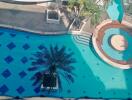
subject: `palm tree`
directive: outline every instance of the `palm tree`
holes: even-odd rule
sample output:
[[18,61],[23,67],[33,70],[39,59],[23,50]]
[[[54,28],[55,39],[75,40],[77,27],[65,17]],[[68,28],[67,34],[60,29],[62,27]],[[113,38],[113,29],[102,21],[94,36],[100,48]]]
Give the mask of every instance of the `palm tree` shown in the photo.
[[131,15],[132,15],[132,4],[130,4],[126,6],[125,11],[126,9],[126,14]]
[[100,7],[96,4],[96,0],[68,0],[68,6],[70,10],[71,8],[71,11],[77,13],[75,14],[76,16],[74,20],[75,22],[77,18],[78,20],[79,18],[84,19],[90,19],[92,25],[95,25],[100,22],[101,15],[101,11]]
[[[34,83],[33,84],[33,85],[42,84],[48,87],[50,87],[49,91],[50,90],[54,90],[53,89],[54,86],[51,85],[55,85],[54,80],[56,78],[57,78],[60,91],[61,89],[62,91],[61,78],[60,78],[61,76],[69,82],[74,82],[74,80],[73,76],[76,75],[72,72],[74,69],[75,68],[71,65],[77,61],[73,58],[72,59],[73,54],[74,53],[70,51],[68,52],[65,47],[66,46],[64,46],[60,48],[56,45],[57,46],[50,46],[50,48],[48,49],[45,47],[42,51],[38,52],[35,53],[33,58],[31,59],[33,60],[32,65],[35,66],[28,69],[30,71],[34,71],[40,69],[38,68],[43,68],[43,70],[36,73],[31,79],[35,79]],[[48,72],[48,78],[51,78],[47,80],[49,81],[47,82],[43,79],[47,79],[45,78],[47,74]],[[50,86],[46,85],[49,84]]]

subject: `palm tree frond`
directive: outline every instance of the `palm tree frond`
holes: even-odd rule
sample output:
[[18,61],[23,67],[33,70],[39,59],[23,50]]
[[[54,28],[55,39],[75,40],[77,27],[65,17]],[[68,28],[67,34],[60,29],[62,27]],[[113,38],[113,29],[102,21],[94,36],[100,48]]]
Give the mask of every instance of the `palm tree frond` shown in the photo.
[[[43,70],[41,70],[35,74],[34,75],[31,79],[32,80],[34,79],[35,80],[33,84],[33,86],[39,84],[41,81],[41,85],[43,81],[44,83],[43,79],[46,73],[48,73],[50,76],[52,81],[52,77],[54,77],[54,74],[57,74],[58,82],[59,82],[59,86],[60,90],[62,88],[61,85],[61,80],[59,75],[60,75],[65,78],[68,83],[73,82],[74,82],[74,80],[73,75],[74,77],[73,71],[75,68],[71,65],[74,63],[76,63],[75,57],[74,59],[73,56],[74,53],[70,51],[67,51],[65,46],[62,46],[60,49],[57,45],[55,46],[50,45],[49,49],[48,50],[45,46],[44,50],[38,51],[40,52],[35,52],[37,53],[32,55],[35,56],[31,59],[33,60],[32,65],[34,65],[33,67],[28,69],[30,71],[34,71],[39,69],[40,67],[43,68],[43,67],[47,69]],[[52,90],[53,88],[54,87],[49,88]]]

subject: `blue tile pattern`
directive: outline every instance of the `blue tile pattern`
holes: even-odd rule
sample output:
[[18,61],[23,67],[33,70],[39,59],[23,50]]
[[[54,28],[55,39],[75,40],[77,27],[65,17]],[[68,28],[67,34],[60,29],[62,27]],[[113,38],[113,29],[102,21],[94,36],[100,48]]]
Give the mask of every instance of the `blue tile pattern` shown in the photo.
[[12,37],[15,37],[17,35],[14,33],[10,33],[11,38]]
[[43,45],[39,45],[38,47],[41,51],[44,47]]
[[19,74],[20,77],[23,78],[28,74],[24,71],[21,71]]
[[14,60],[12,56],[7,56],[4,60],[9,64]]
[[3,94],[7,93],[9,90],[7,86],[6,85],[2,85],[0,88],[0,93]]
[[4,34],[3,32],[0,32],[0,36]]
[[2,76],[5,78],[7,78],[11,76],[11,72],[7,69],[2,72]]
[[21,94],[26,90],[21,86],[17,88],[17,92],[20,94]]
[[26,50],[30,48],[30,47],[26,42],[23,46],[24,50]]
[[27,63],[28,60],[27,57],[23,57],[22,56],[21,61],[23,64]]
[[11,42],[7,45],[8,49],[10,49],[11,50],[17,46],[12,42]]
[[36,87],[34,90],[35,93],[39,93],[40,91],[40,87]]

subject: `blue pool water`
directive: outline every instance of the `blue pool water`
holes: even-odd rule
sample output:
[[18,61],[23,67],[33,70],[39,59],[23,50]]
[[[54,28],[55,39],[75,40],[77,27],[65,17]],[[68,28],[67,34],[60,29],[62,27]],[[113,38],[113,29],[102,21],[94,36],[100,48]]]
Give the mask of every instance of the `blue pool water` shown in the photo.
[[[127,61],[131,59],[132,59],[132,52],[131,54],[132,50],[132,45],[131,47],[132,42],[132,38],[131,34],[130,34],[124,30],[123,29],[115,28],[110,28],[106,30],[105,33],[103,40],[103,43],[102,48],[108,56],[109,56],[114,59],[118,60]],[[117,34],[122,35],[123,35],[127,41],[128,43],[128,47],[125,51],[121,52],[117,51],[116,50],[112,48],[109,42],[110,37],[113,35],[119,35]]]
[[112,20],[117,20],[121,22],[123,18],[124,12],[122,1],[123,0],[112,0],[114,1],[110,4],[109,5],[107,11],[107,12],[109,16]]
[[[132,69],[128,70],[124,70],[113,67],[103,62],[96,54],[92,46],[88,45],[78,44],[73,37],[75,37],[75,35],[69,35],[43,36],[27,32],[17,31],[19,30],[0,28],[0,95],[16,96],[25,97],[38,96],[42,96],[65,97],[70,98],[68,97],[77,98],[81,97],[98,98],[132,98],[132,79],[131,75],[132,73]],[[28,71],[27,69],[31,67],[32,67],[32,62],[31,57],[33,57],[33,54],[39,51],[45,47],[49,48],[50,46],[51,45],[58,45],[59,47],[64,46],[67,48],[67,52],[71,51],[75,54],[72,56],[76,59],[76,63],[73,64],[74,68],[75,68],[73,72],[77,75],[75,76],[74,77],[74,82],[69,84],[66,81],[63,77],[61,77],[62,87],[62,91],[56,91],[49,94],[46,92],[39,90],[38,86],[34,86],[32,85],[33,81],[31,78],[34,74],[35,72]]]

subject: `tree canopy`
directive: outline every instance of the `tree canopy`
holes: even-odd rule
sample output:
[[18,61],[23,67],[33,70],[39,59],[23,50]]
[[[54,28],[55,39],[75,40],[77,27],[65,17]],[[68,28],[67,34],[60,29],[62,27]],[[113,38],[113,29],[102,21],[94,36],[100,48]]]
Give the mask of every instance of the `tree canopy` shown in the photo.
[[68,7],[72,10],[70,11],[74,11],[78,17],[86,17],[84,18],[89,17],[91,18],[91,24],[95,25],[95,24],[99,23],[101,16],[101,10],[100,6],[96,4],[96,0],[68,0]]

